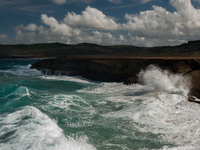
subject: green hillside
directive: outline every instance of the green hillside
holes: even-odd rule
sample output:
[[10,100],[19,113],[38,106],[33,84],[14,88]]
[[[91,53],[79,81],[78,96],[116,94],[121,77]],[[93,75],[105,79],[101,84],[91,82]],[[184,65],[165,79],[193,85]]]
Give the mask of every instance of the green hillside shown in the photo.
[[190,42],[177,46],[152,47],[151,48],[145,47],[139,47],[127,45],[104,46],[103,46],[95,44],[83,43],[75,45],[64,44],[58,43],[45,43],[26,45],[21,44],[19,45],[0,45],[0,58],[29,58],[29,57],[33,58],[54,57],[63,57],[71,55],[107,55],[128,56],[141,56],[152,57],[150,56],[159,57],[171,57],[175,56],[182,57],[194,57],[192,56],[199,57],[200,55],[200,41],[190,41]]

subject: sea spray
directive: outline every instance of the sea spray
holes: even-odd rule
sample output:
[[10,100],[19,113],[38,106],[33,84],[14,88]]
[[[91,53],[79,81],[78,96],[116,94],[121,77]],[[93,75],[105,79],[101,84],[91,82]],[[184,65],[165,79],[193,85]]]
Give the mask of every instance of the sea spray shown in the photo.
[[138,74],[139,80],[139,82],[143,84],[152,90],[165,91],[163,92],[172,93],[183,94],[185,97],[188,94],[190,85],[190,79],[188,76],[184,76],[181,74],[173,74],[166,70],[162,70],[158,67],[154,65],[150,65],[144,70],[140,70],[142,71]]

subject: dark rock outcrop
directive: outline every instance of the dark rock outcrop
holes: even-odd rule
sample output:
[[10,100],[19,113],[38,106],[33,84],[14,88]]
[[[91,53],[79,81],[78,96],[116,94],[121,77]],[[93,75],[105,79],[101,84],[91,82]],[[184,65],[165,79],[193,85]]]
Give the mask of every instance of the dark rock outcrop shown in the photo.
[[188,74],[191,78],[191,87],[189,95],[198,97],[199,99],[200,97],[200,70],[196,70]]
[[188,65],[186,61],[184,61],[182,60],[177,62],[172,66],[174,70],[174,72],[184,74],[186,74],[192,71],[192,68],[191,70],[190,65]]
[[135,75],[135,76],[130,77],[124,81],[124,85],[125,83],[126,85],[138,83],[138,76]]
[[133,84],[138,82],[137,74],[139,73],[141,69],[144,69],[151,64],[157,65],[163,70],[167,70],[172,73],[178,73],[191,78],[191,90],[188,97],[195,96],[200,98],[200,65],[199,60],[191,59],[172,58],[168,59],[164,58],[126,58],[120,57],[116,58],[88,58],[80,57],[82,58],[75,57],[73,58],[66,58],[48,59],[40,60],[31,66],[31,68],[35,68],[41,70],[45,73],[50,74],[74,75],[78,75],[89,79],[98,81],[115,82],[124,82],[124,84]]

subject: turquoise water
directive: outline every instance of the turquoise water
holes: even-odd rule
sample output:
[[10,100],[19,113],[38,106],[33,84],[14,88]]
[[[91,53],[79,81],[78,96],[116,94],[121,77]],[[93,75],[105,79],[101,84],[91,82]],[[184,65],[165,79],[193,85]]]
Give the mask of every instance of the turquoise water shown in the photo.
[[13,149],[20,150],[45,150],[43,149],[57,150],[137,150],[160,149],[165,150],[169,149],[192,150],[200,149],[200,105],[187,102],[186,97],[188,90],[187,85],[189,81],[184,81],[180,75],[171,75],[167,72],[163,72],[153,65],[146,70],[141,71],[139,75],[142,85],[138,84],[126,86],[121,83],[111,83],[90,81],[79,77],[57,76],[48,76],[37,70],[29,68],[31,64],[37,61],[36,59],[4,59],[0,61],[0,150],[7,150]]

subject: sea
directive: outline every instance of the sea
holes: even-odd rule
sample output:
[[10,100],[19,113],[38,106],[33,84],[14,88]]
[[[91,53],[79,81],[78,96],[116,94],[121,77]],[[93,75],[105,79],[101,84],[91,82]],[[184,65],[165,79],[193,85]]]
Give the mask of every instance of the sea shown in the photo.
[[200,149],[200,104],[192,103],[187,101],[187,94],[189,91],[189,79],[185,79],[181,74],[171,74],[167,71],[163,71],[153,64],[138,73],[139,80],[139,84],[127,85],[123,85],[123,83],[111,82],[104,82],[92,81],[78,76],[52,75],[47,75],[36,69],[30,69],[31,64],[35,63],[38,59],[0,59],[0,150],[196,150]]

